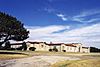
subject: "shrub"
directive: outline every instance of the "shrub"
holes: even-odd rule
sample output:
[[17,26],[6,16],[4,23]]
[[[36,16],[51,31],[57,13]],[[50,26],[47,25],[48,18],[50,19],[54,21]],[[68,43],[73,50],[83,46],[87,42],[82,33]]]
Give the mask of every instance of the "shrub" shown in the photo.
[[24,51],[27,50],[27,46],[25,42],[23,42],[22,45],[22,47]]
[[7,41],[6,43],[5,41],[5,46],[3,48],[6,50],[10,50],[11,49],[11,45],[9,41]]
[[49,49],[50,52],[54,50],[53,49]]
[[10,50],[17,50],[15,48],[11,48]]
[[29,50],[34,51],[37,49],[34,47],[30,47]]
[[22,50],[24,48],[21,46],[15,49],[19,50]]
[[53,51],[58,52],[58,49],[53,49]]
[[66,50],[61,50],[64,52],[66,52]]
[[58,50],[55,46],[53,49],[53,51],[58,52]]

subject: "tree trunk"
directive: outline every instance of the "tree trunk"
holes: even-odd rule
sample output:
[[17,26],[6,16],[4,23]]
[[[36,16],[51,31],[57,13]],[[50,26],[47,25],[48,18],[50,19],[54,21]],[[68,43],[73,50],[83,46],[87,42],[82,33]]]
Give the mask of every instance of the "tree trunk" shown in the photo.
[[3,44],[10,39],[7,38],[10,36],[5,36],[7,37],[3,40],[5,41],[0,42],[0,48],[2,45]]

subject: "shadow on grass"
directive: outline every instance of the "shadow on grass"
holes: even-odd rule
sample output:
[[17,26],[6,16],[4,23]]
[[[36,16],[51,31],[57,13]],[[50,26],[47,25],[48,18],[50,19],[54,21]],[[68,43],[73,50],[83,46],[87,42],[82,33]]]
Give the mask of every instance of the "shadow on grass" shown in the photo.
[[17,54],[24,55],[28,55],[24,53],[23,53],[11,52],[0,52],[0,54]]

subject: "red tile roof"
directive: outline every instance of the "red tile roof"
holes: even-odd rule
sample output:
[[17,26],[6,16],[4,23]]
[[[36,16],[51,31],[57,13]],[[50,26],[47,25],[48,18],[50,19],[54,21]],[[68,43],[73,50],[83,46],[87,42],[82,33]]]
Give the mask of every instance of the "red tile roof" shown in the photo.
[[58,46],[63,44],[67,46],[69,46],[76,47],[76,46],[72,44],[68,44],[60,43],[51,43],[49,44],[45,42],[32,42],[28,41],[28,43],[35,44],[45,43],[46,45],[51,46],[57,45]]
[[28,41],[27,43],[36,44],[45,43],[46,45],[46,42],[32,42]]
[[[82,43],[71,43],[67,44],[61,43],[52,43],[52,42],[48,44],[49,43],[43,42],[33,42],[29,41],[25,43],[37,44],[43,43],[49,46],[52,46],[57,45],[58,46],[63,44],[67,46],[76,47],[78,45],[76,44],[80,44]],[[83,48],[85,48],[84,46]]]
[[77,47],[75,45],[71,44],[65,44],[66,46]]
[[84,48],[88,49],[90,47],[81,47]]
[[53,43],[49,44],[45,44],[50,46],[57,45],[61,45],[63,43],[54,43],[56,44]]

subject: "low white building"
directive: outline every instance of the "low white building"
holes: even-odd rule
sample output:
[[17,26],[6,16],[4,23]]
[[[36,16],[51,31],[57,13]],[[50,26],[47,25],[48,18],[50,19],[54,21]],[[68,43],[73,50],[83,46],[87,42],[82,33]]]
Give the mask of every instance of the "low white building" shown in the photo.
[[18,48],[23,45],[22,44],[22,43],[12,43],[11,46],[11,48]]
[[[30,47],[35,47],[36,48],[35,51],[49,51],[54,49],[55,48],[56,48],[58,52],[76,52],[89,53],[90,52],[90,48],[89,47],[85,47],[80,43],[72,43],[68,44],[62,43],[49,43],[49,44],[45,42],[32,42],[28,41],[27,43],[26,41],[27,49],[28,51]],[[23,43],[12,43],[11,46],[11,48],[17,48],[23,45],[21,44]]]
[[27,50],[29,50],[30,47],[35,47],[37,49],[34,51],[50,51],[50,48],[52,51],[55,47],[57,50],[57,51],[62,52],[80,52],[89,53],[90,52],[90,48],[88,47],[83,47],[81,43],[73,43],[69,44],[59,43],[52,43],[48,44],[45,42],[29,42],[28,40],[27,44],[28,48]]

